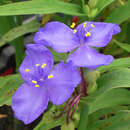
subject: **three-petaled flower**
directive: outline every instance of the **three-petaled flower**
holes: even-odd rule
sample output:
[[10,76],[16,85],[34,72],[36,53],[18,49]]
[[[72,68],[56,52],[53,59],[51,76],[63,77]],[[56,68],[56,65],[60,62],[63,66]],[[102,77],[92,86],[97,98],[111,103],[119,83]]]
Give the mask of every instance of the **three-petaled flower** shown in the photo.
[[66,64],[64,64],[64,62],[59,63],[54,69],[52,69],[53,65],[53,58],[51,54],[47,48],[40,44],[27,44],[26,56],[24,60],[19,69],[21,76],[25,82],[18,89],[14,95],[12,101],[12,108],[15,114],[16,118],[20,119],[21,120],[26,124],[30,123],[40,116],[40,115],[47,107],[49,101],[56,105],[59,105],[63,103],[70,97],[73,92],[75,87],[79,84],[81,79],[78,71],[76,67],[73,67],[72,63],[70,62]]
[[35,43],[38,43],[43,44],[46,46],[52,47],[55,51],[62,53],[67,52],[69,52],[76,48],[78,48],[77,50],[68,57],[67,61],[71,61],[77,66],[81,67],[85,67],[93,69],[98,68],[96,67],[104,65],[108,65],[113,61],[113,57],[109,55],[104,55],[99,53],[93,48],[91,47],[103,47],[107,45],[110,41],[112,39],[112,35],[114,35],[120,32],[120,27],[116,24],[100,22],[85,22],[79,25],[75,28],[75,24],[73,23],[71,27],[72,28],[70,28],[64,24],[59,22],[51,22],[47,24],[46,23],[45,27],[39,29],[34,38]]

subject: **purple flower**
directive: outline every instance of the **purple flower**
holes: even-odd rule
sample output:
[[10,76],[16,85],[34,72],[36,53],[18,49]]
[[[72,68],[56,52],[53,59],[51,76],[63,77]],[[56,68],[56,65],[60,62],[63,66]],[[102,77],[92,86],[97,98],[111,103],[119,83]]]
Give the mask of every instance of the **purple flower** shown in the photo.
[[26,56],[24,60],[19,69],[21,76],[25,82],[18,89],[14,95],[12,101],[12,108],[15,114],[16,118],[23,121],[26,124],[30,123],[40,116],[47,107],[49,101],[56,105],[59,105],[63,103],[71,96],[73,92],[75,87],[79,84],[81,79],[78,71],[76,67],[73,67],[72,63],[70,62],[66,64],[65,65],[63,61],[57,65],[56,65],[54,69],[52,69],[53,65],[53,58],[51,54],[47,48],[40,44],[27,44]]
[[[108,65],[113,61],[113,57],[109,55],[104,55],[99,53],[93,48],[91,47],[103,47],[107,45],[110,41],[112,39],[112,35],[114,35],[120,32],[120,27],[116,24],[100,22],[85,22],[81,24],[74,29],[70,29],[69,27],[62,23],[58,22],[51,22],[47,24],[46,24],[44,28],[40,28],[40,29],[36,34],[34,38],[35,43],[38,43],[43,44],[46,46],[52,47],[55,51],[62,53],[65,52],[69,52],[76,48],[78,48],[77,50],[68,57],[67,61],[72,61],[76,66],[92,68],[96,68],[99,66],[106,65]],[[74,28],[74,24],[73,23],[71,27]]]

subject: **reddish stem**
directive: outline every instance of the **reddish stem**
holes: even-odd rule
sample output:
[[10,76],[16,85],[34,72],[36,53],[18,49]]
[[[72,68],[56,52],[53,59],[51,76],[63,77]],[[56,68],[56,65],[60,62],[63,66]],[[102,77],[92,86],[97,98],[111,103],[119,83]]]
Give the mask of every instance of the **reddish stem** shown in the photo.
[[71,117],[72,121],[73,119],[73,117],[72,117],[75,112],[78,105],[80,101],[81,100],[78,100],[75,105],[70,117]]
[[72,97],[66,104],[62,112],[57,116],[55,117],[57,118],[61,117],[65,112],[67,108],[73,101],[76,97],[76,95]]
[[72,103],[69,108],[68,112],[67,113],[67,123],[69,123],[69,118],[70,112],[75,104],[78,102],[79,102],[81,95],[80,94],[76,97],[75,97],[74,101]]
[[80,89],[82,94],[85,96],[89,95],[87,93],[87,87],[86,89],[87,85],[86,80],[85,81],[83,70],[80,66],[80,70],[81,80],[81,86],[80,84],[81,88]]
[[79,94],[78,89],[79,88],[75,88],[74,95],[78,95]]

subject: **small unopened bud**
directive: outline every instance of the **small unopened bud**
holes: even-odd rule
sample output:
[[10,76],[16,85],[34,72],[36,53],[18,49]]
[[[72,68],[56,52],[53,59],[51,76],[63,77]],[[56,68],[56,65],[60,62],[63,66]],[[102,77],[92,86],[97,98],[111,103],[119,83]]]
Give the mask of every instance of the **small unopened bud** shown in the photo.
[[88,95],[89,94],[97,90],[97,85],[96,81],[100,76],[100,72],[95,70],[90,71],[86,72],[86,80],[88,85],[87,90]]

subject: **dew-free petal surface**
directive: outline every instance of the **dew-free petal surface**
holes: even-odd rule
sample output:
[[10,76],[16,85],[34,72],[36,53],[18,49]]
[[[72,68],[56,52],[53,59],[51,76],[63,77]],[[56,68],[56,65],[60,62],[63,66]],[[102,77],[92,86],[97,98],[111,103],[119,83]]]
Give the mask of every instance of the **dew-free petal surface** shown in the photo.
[[113,57],[109,55],[107,55],[101,54],[94,49],[84,45],[85,46],[82,46],[75,51],[75,52],[71,54],[67,60],[68,61],[72,61],[75,66],[84,67],[95,69],[96,68],[99,66],[108,65],[113,61]]
[[49,46],[53,48],[56,52],[60,52],[60,53],[64,52],[68,52],[74,49],[79,46],[79,38],[74,34],[72,29],[71,29],[66,25],[64,23],[58,22],[49,22],[51,23],[47,23],[44,27],[39,29],[39,31],[35,34],[34,38],[34,42],[37,43],[44,44],[45,46]]
[[42,113],[47,107],[48,103],[48,99],[49,99],[48,95],[45,88],[44,90],[43,87],[35,88],[37,87],[30,86],[27,84],[25,83],[21,85],[18,89],[14,95],[12,99],[12,108],[14,112],[16,118],[23,121],[25,124],[29,124],[30,123],[40,116]]
[[68,62],[70,63],[64,64],[62,61],[60,64],[56,65],[56,66],[52,72],[50,74],[54,75],[53,76],[53,78],[48,79],[47,84],[48,91],[50,98],[50,100],[54,103],[52,104],[59,105],[63,103],[71,96],[73,92],[75,87],[80,83],[81,79],[78,69],[72,65],[72,63]]

